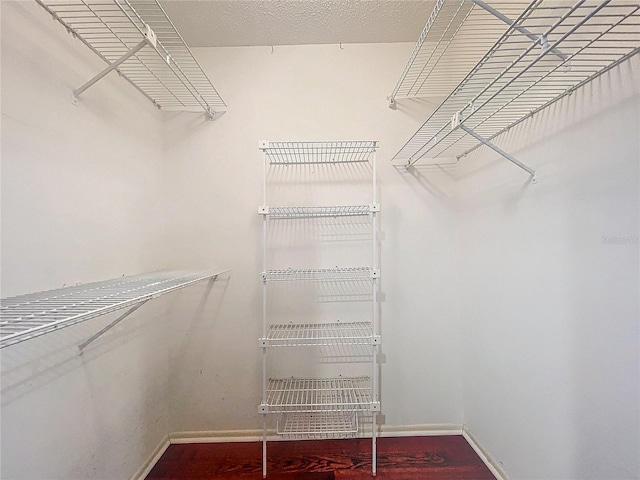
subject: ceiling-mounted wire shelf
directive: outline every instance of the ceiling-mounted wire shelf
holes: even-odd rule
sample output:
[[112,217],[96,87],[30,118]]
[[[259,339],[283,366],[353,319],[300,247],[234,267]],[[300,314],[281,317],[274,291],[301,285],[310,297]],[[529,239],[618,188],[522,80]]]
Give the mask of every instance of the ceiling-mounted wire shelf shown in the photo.
[[437,0],[430,16],[416,43],[407,63],[389,99],[392,107],[396,99],[447,95],[480,59],[486,52],[507,29],[509,25],[504,19],[517,19],[530,2],[527,0],[504,0],[496,4],[503,16],[502,20],[471,0]]
[[350,438],[355,437],[358,432],[358,416],[356,412],[344,411],[324,411],[320,412],[296,412],[278,415],[276,430],[278,434],[289,439],[321,439]]
[[283,219],[298,218],[329,217],[350,216],[359,216],[368,215],[376,208],[371,205],[342,205],[340,206],[269,206],[264,213],[273,218],[279,218]]
[[374,339],[371,322],[334,322],[330,323],[296,324],[274,324],[269,326],[267,333],[266,344],[270,346],[281,347],[314,346],[347,345],[370,345],[374,343]]
[[272,269],[262,273],[263,280],[268,281],[338,281],[367,280],[375,278],[379,275],[379,271],[366,267],[351,267],[347,268],[309,269]]
[[140,305],[148,300],[207,279],[215,278],[223,272],[157,272],[147,274],[127,277],[36,293],[0,299],[0,349],[12,345],[119,310]]
[[295,142],[261,141],[259,146],[264,152],[270,164],[282,165],[303,164],[328,164],[351,163],[369,162],[371,155],[377,150],[377,141],[344,141],[322,142]]
[[303,412],[332,411],[367,411],[371,409],[373,401],[370,377],[312,378],[301,378],[269,379],[267,386],[267,407],[269,412],[274,413]]
[[[461,157],[484,143],[495,149],[490,140],[640,51],[640,4],[630,0],[583,0],[567,2],[537,0],[532,2],[395,156],[394,160],[404,159],[408,167],[422,158]],[[531,173],[536,173],[520,164]]]
[[95,82],[114,69],[157,106],[164,109],[199,109],[211,116],[226,105],[204,72],[157,0],[35,0],[71,32],[109,65],[106,69],[84,85],[74,91],[75,98]]

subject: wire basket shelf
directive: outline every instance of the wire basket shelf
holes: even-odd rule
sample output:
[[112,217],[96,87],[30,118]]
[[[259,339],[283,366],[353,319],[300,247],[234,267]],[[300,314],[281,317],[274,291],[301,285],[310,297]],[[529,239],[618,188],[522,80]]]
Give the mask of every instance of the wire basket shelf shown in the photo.
[[264,280],[271,281],[340,281],[363,280],[370,280],[374,274],[374,270],[368,267],[352,267],[350,268],[309,269],[278,269],[268,270],[262,274]]
[[340,377],[338,378],[303,378],[269,379],[267,387],[267,404],[270,412],[275,413],[333,411],[368,411],[372,404],[372,391],[370,377]]
[[460,157],[469,153],[481,144],[477,139],[458,126],[462,125],[484,138],[490,140],[632,56],[640,52],[640,4],[627,0],[583,0],[568,2],[537,0],[531,3],[395,156],[395,160],[406,160],[408,166],[423,158]]
[[343,205],[339,206],[269,206],[269,216],[272,218],[280,218],[284,219],[291,218],[335,217],[342,216],[357,216],[368,215],[372,212],[370,205]]
[[282,347],[301,346],[359,345],[372,345],[372,322],[334,322],[332,323],[292,324],[273,324],[268,327],[267,339],[270,346]]
[[278,415],[276,432],[288,439],[320,439],[351,438],[355,437],[358,432],[358,417],[356,412],[334,411],[325,411],[321,412],[297,412]]
[[270,163],[277,165],[312,164],[329,164],[369,162],[371,156],[377,149],[377,141],[344,141],[322,142],[288,142],[270,141],[261,147]]
[[221,273],[205,272],[190,273],[186,272],[158,272],[143,275],[126,277],[37,293],[0,299],[0,349],[41,335],[119,310],[136,305],[142,302],[207,279],[214,278]]
[[158,107],[182,109],[196,107],[208,113],[227,106],[160,5],[157,0],[35,0],[68,30],[108,64],[112,64],[132,50],[144,39],[147,25],[154,31],[157,40],[155,47],[151,45],[146,46],[116,68],[120,74]]

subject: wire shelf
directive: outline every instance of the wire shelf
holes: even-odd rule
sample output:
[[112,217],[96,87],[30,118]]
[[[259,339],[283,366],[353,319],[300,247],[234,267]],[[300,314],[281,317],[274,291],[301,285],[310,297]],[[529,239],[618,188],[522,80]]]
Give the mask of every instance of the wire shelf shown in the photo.
[[145,301],[204,280],[216,277],[223,272],[199,272],[195,273],[181,272],[158,272],[143,275],[126,277],[37,293],[0,299],[0,348],[16,344],[102,315],[133,306]]
[[327,164],[348,163],[369,162],[371,156],[377,149],[377,141],[344,141],[322,142],[289,142],[271,141],[262,143],[261,148],[271,164],[287,165],[296,164]]
[[299,412],[278,415],[276,432],[287,439],[317,439],[350,438],[355,437],[358,432],[358,420],[356,412],[330,411],[309,413]]
[[162,108],[179,108],[198,107],[209,113],[227,106],[219,95],[159,3],[155,0],[35,0],[79,39],[108,64],[112,64],[136,47],[145,37],[147,24],[157,37],[156,47],[147,45],[117,68],[121,75],[155,104]]
[[[460,124],[489,140],[500,134],[640,51],[640,4],[629,0],[581,0],[569,3],[545,0],[536,0],[529,5],[514,23],[458,85],[414,135],[395,156],[393,160],[404,159],[410,165],[422,158],[460,157],[477,148],[481,143],[461,128],[455,128]],[[459,120],[452,129],[452,119],[459,111]]]
[[[494,44],[507,29],[509,25],[469,0],[437,0],[433,10],[420,35],[405,67],[391,95],[392,99],[447,95]],[[497,4],[501,13],[512,19],[517,19],[530,2],[527,0],[505,0]]]
[[372,278],[375,271],[368,267],[352,267],[350,268],[309,269],[280,269],[268,270],[262,274],[264,280],[275,281],[339,281],[362,280],[368,280]]
[[338,378],[303,378],[269,379],[266,392],[269,411],[273,413],[335,411],[366,411],[370,409],[373,398],[370,377],[340,377]]
[[274,324],[269,326],[267,334],[268,345],[276,347],[307,346],[350,345],[371,345],[373,337],[372,322],[336,322],[332,323],[294,324]]
[[301,218],[324,217],[353,216],[357,216],[368,215],[371,211],[371,205],[343,205],[341,206],[270,206],[268,215],[272,218]]

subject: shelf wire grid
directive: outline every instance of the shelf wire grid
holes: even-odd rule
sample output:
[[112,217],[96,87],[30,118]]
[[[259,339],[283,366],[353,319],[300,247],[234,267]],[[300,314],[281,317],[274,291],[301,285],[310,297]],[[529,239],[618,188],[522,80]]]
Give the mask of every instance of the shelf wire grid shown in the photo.
[[270,412],[275,413],[333,411],[368,411],[372,404],[372,390],[370,377],[312,378],[301,378],[269,379],[267,386],[267,404]]
[[[391,95],[395,99],[447,95],[494,44],[510,26],[492,14],[469,0],[437,0],[431,14],[422,31],[399,79]],[[498,2],[493,2],[503,15],[511,19],[517,19],[529,3],[529,0],[505,0]]]
[[271,165],[311,164],[354,163],[369,162],[371,156],[377,149],[377,141],[344,141],[322,142],[290,142],[272,141],[263,149]]
[[36,293],[0,299],[0,348],[16,344],[93,318],[136,305],[142,302],[207,279],[213,278],[223,272],[157,272],[148,274],[127,277]]
[[127,53],[144,39],[147,24],[155,33],[157,39],[156,48],[148,44],[116,69],[119,73],[158,107],[186,109],[190,107],[196,107],[208,113],[227,106],[160,5],[156,0],[35,0],[72,33],[108,64],[112,64]]
[[263,279],[271,281],[336,281],[365,280],[372,279],[372,269],[368,267],[350,267],[348,268],[308,269],[271,269],[263,273]]
[[373,336],[372,322],[333,322],[331,323],[281,324],[273,324],[268,327],[267,338],[270,346],[281,347],[310,346],[353,345],[371,345]]
[[[452,117],[459,112],[461,123],[486,139],[490,140],[632,56],[640,52],[640,5],[628,0],[583,0],[568,2],[535,0],[522,14],[394,157],[393,160],[405,159],[408,166],[422,158],[453,157],[460,158],[479,146],[480,142],[459,128],[452,128]],[[517,29],[516,25],[524,27],[540,40],[533,41]]]
[[269,206],[269,216],[272,218],[279,218],[283,219],[292,218],[336,217],[343,216],[355,216],[368,215],[370,212],[370,205],[343,205],[339,206]]
[[355,437],[358,432],[358,417],[356,412],[340,411],[324,411],[320,412],[296,412],[278,415],[276,430],[278,434],[289,439],[317,439],[350,438]]

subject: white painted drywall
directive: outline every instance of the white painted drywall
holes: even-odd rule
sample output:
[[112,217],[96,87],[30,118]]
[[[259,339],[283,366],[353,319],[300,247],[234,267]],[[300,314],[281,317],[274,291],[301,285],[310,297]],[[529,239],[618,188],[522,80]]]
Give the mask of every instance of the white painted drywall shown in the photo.
[[[261,354],[257,340],[261,333],[262,225],[256,208],[262,203],[262,155],[258,148],[258,140],[299,140],[370,139],[379,141],[378,164],[380,213],[381,321],[383,362],[380,389],[385,425],[440,423],[462,424],[460,352],[457,223],[455,205],[446,198],[448,172],[433,172],[434,178],[417,178],[393,167],[389,159],[425,117],[435,102],[407,101],[398,112],[387,108],[385,98],[392,90],[413,45],[407,44],[377,44],[274,47],[195,49],[196,56],[230,107],[214,124],[182,114],[164,114],[168,177],[171,182],[170,250],[174,264],[212,264],[232,268],[233,274],[226,287],[225,301],[220,311],[204,311],[193,329],[177,335],[171,366],[171,431],[256,429],[262,426],[256,409],[261,399]],[[329,247],[295,249],[287,242],[288,234],[314,237],[315,231],[308,222],[306,227],[281,227],[274,236],[273,268],[303,266],[318,267],[360,265],[362,260],[352,242],[345,243],[349,257]],[[330,204],[348,196],[329,188],[331,181],[344,179],[316,169],[314,175],[324,178],[305,191],[296,191],[306,201]],[[283,295],[272,307],[284,315],[296,315],[301,306]],[[315,308],[304,320],[331,319],[327,309]],[[361,372],[361,366],[339,367],[341,373]],[[358,176],[354,170],[342,170],[352,185]],[[430,181],[439,180],[440,191],[431,190]],[[347,310],[347,318],[358,318],[356,310]],[[174,315],[181,315],[180,306],[174,305]]]
[[464,420],[480,443],[500,462],[512,479],[635,479],[640,477],[640,456],[639,255],[640,63],[636,57],[511,131],[499,144],[538,171],[539,183],[527,185],[528,175],[489,151],[462,160],[460,168],[462,263],[462,310],[464,349]]
[[[77,108],[71,105],[71,92],[104,67],[104,63],[33,2],[2,2],[2,271],[2,297],[161,269],[164,225],[161,185],[162,140],[161,115],[142,95],[116,75],[109,76],[85,92]],[[168,365],[164,299],[146,305],[79,355],[77,345],[116,317],[109,315],[1,351],[1,477],[9,479],[48,479],[127,478],[134,474],[157,446],[168,430]]]

